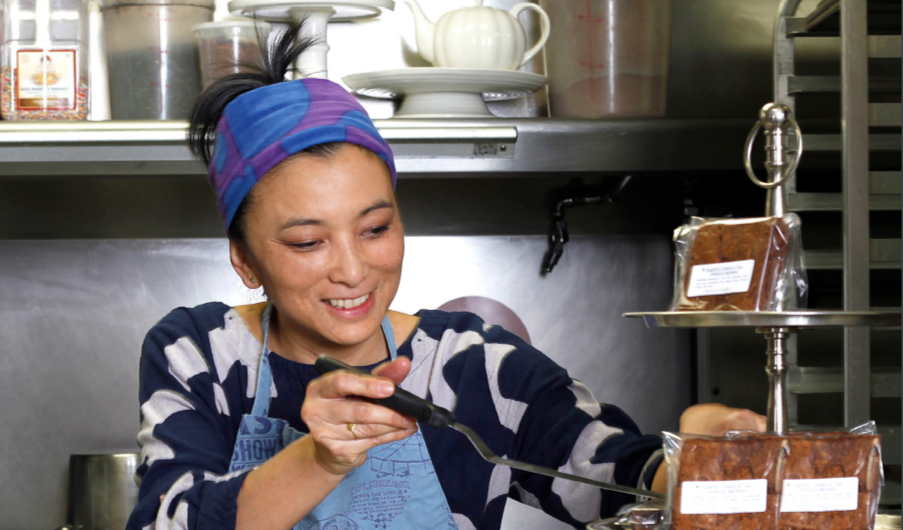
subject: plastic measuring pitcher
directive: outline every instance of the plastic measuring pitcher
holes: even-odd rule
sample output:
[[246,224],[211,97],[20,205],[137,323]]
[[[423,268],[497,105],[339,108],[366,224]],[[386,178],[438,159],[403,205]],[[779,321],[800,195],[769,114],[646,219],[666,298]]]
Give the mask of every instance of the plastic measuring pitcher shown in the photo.
[[546,66],[549,78],[551,114],[555,117],[599,118],[604,117],[657,117],[665,114],[671,17],[671,0],[542,0],[541,4],[551,19],[551,35],[546,46]]

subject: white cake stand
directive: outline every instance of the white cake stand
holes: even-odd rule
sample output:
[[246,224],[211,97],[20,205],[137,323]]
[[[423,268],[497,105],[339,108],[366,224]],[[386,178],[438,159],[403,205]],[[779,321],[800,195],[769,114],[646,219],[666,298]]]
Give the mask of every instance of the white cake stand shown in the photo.
[[309,77],[327,78],[327,56],[329,49],[327,41],[327,26],[330,21],[348,21],[372,18],[380,15],[382,10],[394,10],[395,4],[394,0],[231,0],[227,6],[232,15],[255,18],[273,22],[288,22],[307,19],[307,36],[312,37],[317,43],[300,56],[295,65],[299,71]]
[[494,117],[486,105],[485,101],[500,101],[527,96],[543,88],[549,80],[544,76],[527,72],[515,71],[425,67],[399,69],[355,74],[344,77],[343,81],[354,93],[371,97],[390,99],[404,98],[401,106],[393,117],[397,118],[481,118]]

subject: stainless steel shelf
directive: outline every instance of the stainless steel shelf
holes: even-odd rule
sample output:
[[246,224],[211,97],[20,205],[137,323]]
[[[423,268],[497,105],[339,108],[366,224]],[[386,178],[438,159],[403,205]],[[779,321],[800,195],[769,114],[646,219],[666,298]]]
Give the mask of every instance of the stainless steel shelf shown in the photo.
[[[869,172],[869,209],[873,211],[892,211],[901,210],[901,189],[901,172],[896,171]],[[843,211],[842,193],[795,193],[788,193],[788,208],[792,211]]]
[[[840,26],[841,0],[829,0],[821,2],[805,17],[788,17],[786,36],[791,37],[812,37],[835,36],[839,35]],[[864,29],[871,35],[896,35],[900,33],[900,4],[890,1],[888,2],[869,2],[866,8]],[[798,0],[795,5],[799,4]]]
[[[659,119],[609,120],[514,119],[446,120],[394,120],[376,120],[377,126],[395,151],[399,171],[404,177],[422,174],[456,176],[463,173],[613,172],[735,170],[739,168],[739,154],[749,127],[748,120],[681,120]],[[0,122],[0,178],[107,176],[112,177],[160,175],[202,175],[205,169],[191,158],[185,146],[187,122],[111,122],[29,123]]]
[[[789,94],[794,95],[801,93],[837,93],[841,92],[842,86],[841,77],[837,76],[787,76],[788,90]],[[901,89],[901,82],[899,77],[873,77],[869,79],[868,88],[870,92],[877,93],[899,93]]]
[[[842,211],[843,208],[842,193],[790,193],[788,196],[788,209],[795,212],[810,211]],[[892,211],[901,210],[901,195],[869,195],[869,209],[873,211]]]
[[[810,134],[805,136],[805,149],[810,152],[815,151],[842,151],[842,136],[838,134]],[[901,150],[901,134],[870,134],[868,137],[868,149],[871,151],[897,151]]]
[[[903,248],[899,239],[871,239],[869,243],[869,260],[871,269],[901,269],[901,254],[903,254]],[[841,251],[830,251],[810,250],[805,252],[806,269],[815,270],[838,270],[843,268],[843,256]]]
[[[809,394],[842,393],[844,389],[843,369],[839,367],[793,367],[788,372],[787,386],[789,392],[797,394]],[[872,368],[870,379],[870,394],[872,398],[901,397],[901,370],[897,368]]]
[[903,120],[901,114],[903,107],[900,103],[870,103],[868,106],[868,120],[869,126],[884,127],[898,127],[903,125]]
[[878,36],[868,36],[868,55],[870,58],[885,59],[901,59],[901,48],[903,48],[903,40],[900,35],[882,35]]

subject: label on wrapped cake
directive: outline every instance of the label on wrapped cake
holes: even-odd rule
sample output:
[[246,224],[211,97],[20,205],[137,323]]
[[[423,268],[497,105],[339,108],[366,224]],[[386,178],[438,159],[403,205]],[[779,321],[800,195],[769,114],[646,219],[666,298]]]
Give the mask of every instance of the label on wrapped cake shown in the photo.
[[850,511],[858,509],[859,478],[855,477],[847,477],[843,478],[811,479],[788,479],[783,481],[783,489],[781,503],[781,512],[811,512]]
[[746,480],[712,481],[686,481],[681,484],[681,502],[680,509],[682,514],[706,515],[712,514],[759,513],[765,512],[767,505],[767,479],[752,479]]
[[712,296],[747,292],[749,290],[755,264],[754,259],[740,261],[698,265],[692,267],[687,293],[688,297]]

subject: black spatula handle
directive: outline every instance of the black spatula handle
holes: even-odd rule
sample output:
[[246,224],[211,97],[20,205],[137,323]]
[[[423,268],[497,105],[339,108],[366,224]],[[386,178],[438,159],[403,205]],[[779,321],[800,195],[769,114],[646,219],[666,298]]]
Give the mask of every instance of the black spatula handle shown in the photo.
[[[445,428],[456,422],[455,414],[396,386],[394,394],[386,398],[378,399],[361,398],[386,407],[407,416],[413,417],[423,424],[436,428]],[[369,375],[340,361],[322,354],[315,363],[316,370],[321,375],[337,370],[346,370],[356,374]]]

